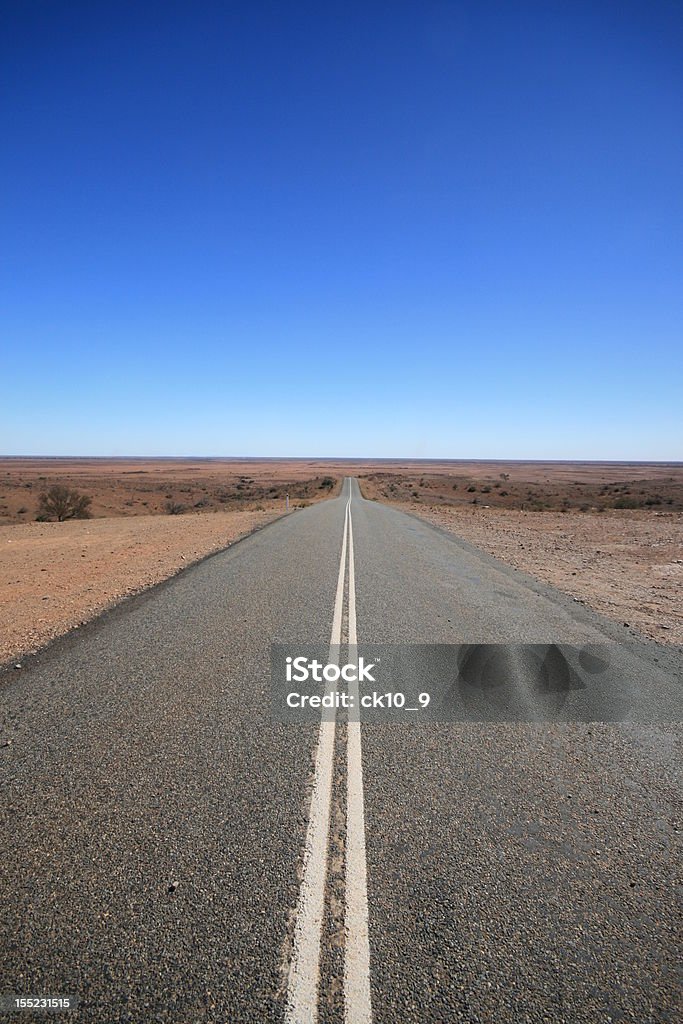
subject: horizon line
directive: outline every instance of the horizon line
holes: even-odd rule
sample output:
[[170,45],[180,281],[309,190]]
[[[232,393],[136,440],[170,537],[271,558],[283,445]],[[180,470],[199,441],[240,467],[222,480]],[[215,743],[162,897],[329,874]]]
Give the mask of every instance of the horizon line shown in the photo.
[[149,454],[145,455],[77,454],[0,454],[0,459],[15,460],[23,459],[38,460],[85,460],[140,461],[165,460],[172,461],[221,461],[244,462],[254,461],[275,462],[337,462],[360,463],[366,462],[395,463],[465,463],[524,464],[528,463],[547,464],[573,464],[578,463],[602,465],[606,464],[683,466],[683,460],[653,458],[649,459],[609,458],[559,458],[518,457],[512,458],[492,457],[406,456],[358,456],[312,455],[285,456],[281,455],[171,455]]

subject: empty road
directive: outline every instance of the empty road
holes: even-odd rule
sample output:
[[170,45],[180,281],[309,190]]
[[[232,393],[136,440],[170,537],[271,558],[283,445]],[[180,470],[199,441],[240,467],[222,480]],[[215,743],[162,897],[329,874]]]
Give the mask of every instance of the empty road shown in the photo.
[[[259,1022],[376,1024],[678,1022],[683,1015],[680,981],[681,652],[648,643],[448,534],[389,507],[362,499],[356,480],[346,480],[338,498],[295,512],[102,617],[0,675],[1,846],[0,994],[77,997],[79,1007],[65,1018],[96,1022]],[[375,683],[290,684],[284,677],[284,657],[318,653],[328,665],[374,664]],[[358,703],[366,694],[406,691],[411,709],[297,707],[297,697],[344,690]],[[43,1020],[43,1014],[0,1012],[1,1020]]]

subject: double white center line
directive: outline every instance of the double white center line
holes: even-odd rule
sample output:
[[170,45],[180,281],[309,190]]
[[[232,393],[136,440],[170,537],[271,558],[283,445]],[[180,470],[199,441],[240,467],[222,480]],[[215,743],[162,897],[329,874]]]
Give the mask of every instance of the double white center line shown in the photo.
[[[356,713],[350,714],[347,729],[347,804],[345,918],[345,963],[344,978],[345,1020],[350,1024],[367,1024],[371,1021],[367,881],[359,692],[357,678],[349,687]],[[349,549],[349,662],[357,663],[357,646],[354,555],[350,499],[348,509]]]
[[[298,902],[287,996],[286,1024],[315,1024],[318,1018],[318,986],[320,970],[321,936],[324,913],[333,770],[335,723],[334,710],[323,713],[320,727],[303,864],[303,874]],[[357,712],[350,715],[347,728],[347,819],[346,842],[344,997],[345,1024],[370,1024],[372,1018],[370,990],[367,883],[360,723]],[[339,664],[347,554],[348,549],[348,620],[349,664],[357,661],[355,573],[350,495],[346,506],[329,657],[330,663]],[[358,710],[358,686],[355,682],[349,691]]]

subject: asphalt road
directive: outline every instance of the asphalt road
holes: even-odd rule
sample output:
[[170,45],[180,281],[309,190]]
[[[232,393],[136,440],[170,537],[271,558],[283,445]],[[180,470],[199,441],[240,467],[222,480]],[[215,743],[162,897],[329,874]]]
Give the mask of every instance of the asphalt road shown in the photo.
[[[0,767],[2,786],[0,857],[0,994],[78,996],[80,1008],[64,1018],[96,1022],[307,1021],[390,1024],[470,1022],[678,1022],[683,1015],[680,980],[680,784],[681,652],[637,641],[629,631],[415,518],[361,499],[356,481],[346,481],[341,498],[298,511],[116,609],[0,675]],[[271,679],[271,643],[283,651],[320,651],[322,661],[356,664],[360,655],[379,660],[377,688],[362,682],[355,695],[405,682],[431,697],[427,708],[355,713],[279,708],[290,687]],[[0,1014],[1,1020],[43,1020],[43,1014]]]

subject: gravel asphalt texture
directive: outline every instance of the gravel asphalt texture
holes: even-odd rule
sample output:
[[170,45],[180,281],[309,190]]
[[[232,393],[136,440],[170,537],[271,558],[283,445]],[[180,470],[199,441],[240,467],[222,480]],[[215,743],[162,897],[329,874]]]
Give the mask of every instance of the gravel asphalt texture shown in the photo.
[[[376,1024],[672,1022],[682,1019],[680,964],[680,650],[640,643],[629,631],[437,529],[389,507],[362,500],[353,480],[339,498],[295,512],[114,610],[0,674],[1,868],[0,993],[78,995],[81,1008],[66,1018],[94,1022],[282,1022],[288,951],[298,891],[317,727],[275,724],[270,709],[270,644],[329,642],[346,498],[352,491],[359,643],[610,643],[626,678],[659,704],[650,722],[542,722],[476,721],[362,725],[373,1017]],[[44,1015],[2,1014],[1,1020],[45,1020]]]

